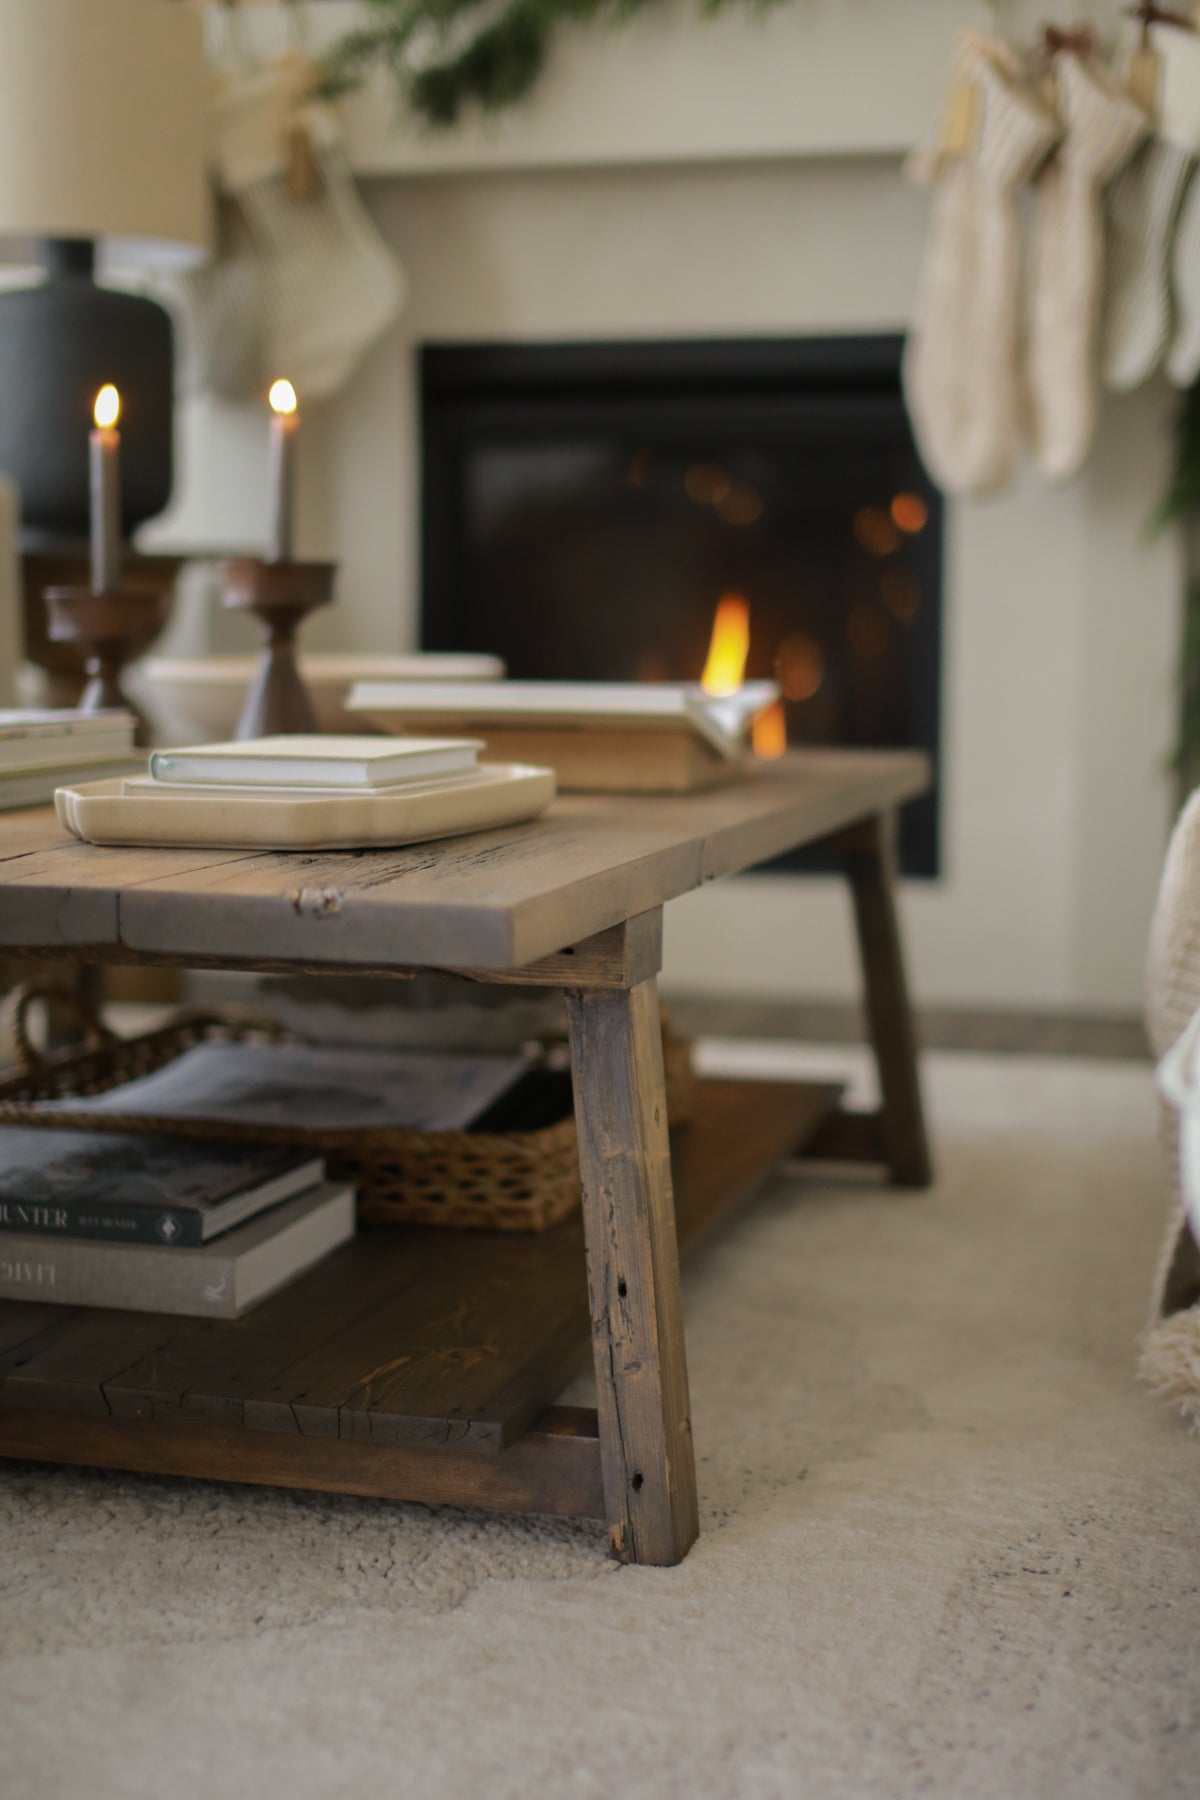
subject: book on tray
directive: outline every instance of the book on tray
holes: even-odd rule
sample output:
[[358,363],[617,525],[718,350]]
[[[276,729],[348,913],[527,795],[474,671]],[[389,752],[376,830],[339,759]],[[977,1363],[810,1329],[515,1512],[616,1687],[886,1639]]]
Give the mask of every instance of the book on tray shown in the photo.
[[89,714],[68,710],[0,709],[0,811],[47,803],[63,783],[85,780],[92,781],[124,773],[144,763],[134,748],[135,721],[130,713],[115,710]]
[[97,845],[176,846],[312,851],[399,845],[461,835],[537,818],[555,798],[555,778],[550,768],[479,762],[482,741],[464,736],[387,738],[299,734],[229,743],[178,747],[153,753],[148,774],[59,788],[54,797],[60,823],[74,836]]
[[302,1273],[355,1234],[355,1195],[351,1188],[326,1182],[323,1160],[302,1151],[147,1134],[0,1126],[0,1298],[225,1318],[236,1317]]
[[408,738],[402,742],[374,737],[294,735],[155,751],[150,760],[151,781],[173,789],[180,786],[332,789],[376,792],[403,783],[467,776],[476,771],[481,741],[467,738]]
[[780,698],[774,681],[747,682],[727,696],[711,696],[695,683],[611,683],[512,681],[482,684],[361,681],[354,686],[346,708],[386,731],[466,732],[485,739],[488,754],[504,760],[545,763],[554,768],[561,788],[628,791],[682,791],[708,785],[727,777],[742,764],[754,719]]

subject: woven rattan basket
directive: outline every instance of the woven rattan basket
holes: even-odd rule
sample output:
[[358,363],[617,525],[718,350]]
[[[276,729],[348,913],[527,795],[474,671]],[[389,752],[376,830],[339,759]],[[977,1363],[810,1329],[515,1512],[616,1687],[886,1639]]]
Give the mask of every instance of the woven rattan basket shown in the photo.
[[[292,1035],[267,1022],[208,1012],[186,1012],[163,1027],[131,1037],[119,1037],[65,991],[26,987],[5,1002],[7,1032],[19,1061],[15,1071],[0,1079],[0,1123],[115,1132],[154,1132],[187,1137],[288,1145],[324,1157],[330,1178],[355,1185],[361,1218],[375,1222],[526,1232],[546,1230],[570,1214],[580,1202],[576,1126],[571,1115],[542,1129],[506,1134],[393,1130],[307,1131],[292,1128],[224,1125],[125,1114],[43,1109],[45,1101],[93,1096],[158,1070],[201,1042],[287,1042]],[[27,1013],[34,999],[44,999],[75,1013],[85,1033],[84,1046],[47,1057],[33,1048],[27,1030]],[[663,1022],[668,1114],[678,1124],[690,1113],[692,1081],[689,1049]]]

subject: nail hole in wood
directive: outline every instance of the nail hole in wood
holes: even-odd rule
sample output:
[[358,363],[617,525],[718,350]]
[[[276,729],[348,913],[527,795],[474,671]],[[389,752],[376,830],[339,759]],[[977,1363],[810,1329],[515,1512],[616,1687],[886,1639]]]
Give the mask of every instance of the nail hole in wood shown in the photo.
[[640,1472],[633,1475],[631,1484],[634,1491],[640,1491],[644,1482],[644,1477]]

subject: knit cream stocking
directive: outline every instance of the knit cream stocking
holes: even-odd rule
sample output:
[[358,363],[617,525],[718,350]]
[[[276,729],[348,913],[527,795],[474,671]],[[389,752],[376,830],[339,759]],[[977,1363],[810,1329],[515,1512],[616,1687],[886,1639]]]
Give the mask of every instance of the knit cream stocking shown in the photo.
[[1033,285],[1027,360],[1029,430],[1035,459],[1046,478],[1063,481],[1078,473],[1092,444],[1099,410],[1098,336],[1103,294],[1103,218],[1100,198],[1103,187],[1128,160],[1149,131],[1149,116],[1113,83],[1096,63],[1069,49],[1056,58],[1059,115],[1065,132],[1059,148],[1039,178],[1032,250]]
[[[1200,146],[1200,36],[1165,26],[1153,35],[1162,66],[1161,113],[1157,135],[1147,142],[1111,183],[1107,198],[1108,221],[1102,363],[1105,385],[1124,392],[1141,384],[1159,367],[1175,332],[1177,296],[1172,274],[1173,263],[1190,294],[1194,285],[1175,260],[1175,247],[1182,211],[1195,177]],[[1185,359],[1192,330],[1187,327],[1180,355]]]
[[[239,207],[258,272],[262,307],[263,351],[270,374],[287,374],[304,398],[322,398],[346,383],[364,353],[400,312],[407,288],[403,272],[361,203],[346,161],[337,118],[329,107],[297,98],[295,75],[284,64],[230,73],[217,96],[216,163],[221,190]],[[313,161],[312,193],[298,198],[288,183],[291,133],[302,128]]]
[[973,94],[972,141],[962,154],[940,158],[935,166],[933,215],[917,309],[905,359],[905,388],[915,433],[931,473],[945,491],[959,496],[999,490],[1011,477],[1019,445],[1018,360],[1020,261],[1016,194],[1052,149],[1058,127],[1024,80],[1015,58],[995,39],[972,35],[961,44],[954,74],[955,92]]
[[[1171,250],[1171,289],[1174,305],[1174,336],[1167,359],[1168,374],[1179,386],[1190,386],[1200,374],[1200,181],[1191,180],[1182,196],[1176,233]],[[1200,36],[1175,32],[1163,58],[1162,132],[1183,149],[1200,155]]]

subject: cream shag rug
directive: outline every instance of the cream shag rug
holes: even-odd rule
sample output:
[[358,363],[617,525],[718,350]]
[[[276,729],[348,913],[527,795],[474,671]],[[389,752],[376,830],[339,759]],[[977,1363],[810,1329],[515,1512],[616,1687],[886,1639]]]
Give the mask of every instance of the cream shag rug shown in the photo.
[[911,1197],[853,1184],[780,1182],[689,1271],[687,1305],[704,1537],[680,1570],[642,1571],[608,1564],[598,1528],[30,1467],[0,1467],[0,1787],[7,1800],[366,1796],[778,1800],[920,1795],[955,1800],[1195,1795],[1197,1788],[1200,1444],[1134,1384],[1133,1359],[1161,1225],[1162,1187],[1147,1066],[931,1057],[929,1075],[941,1171],[935,1192]]

